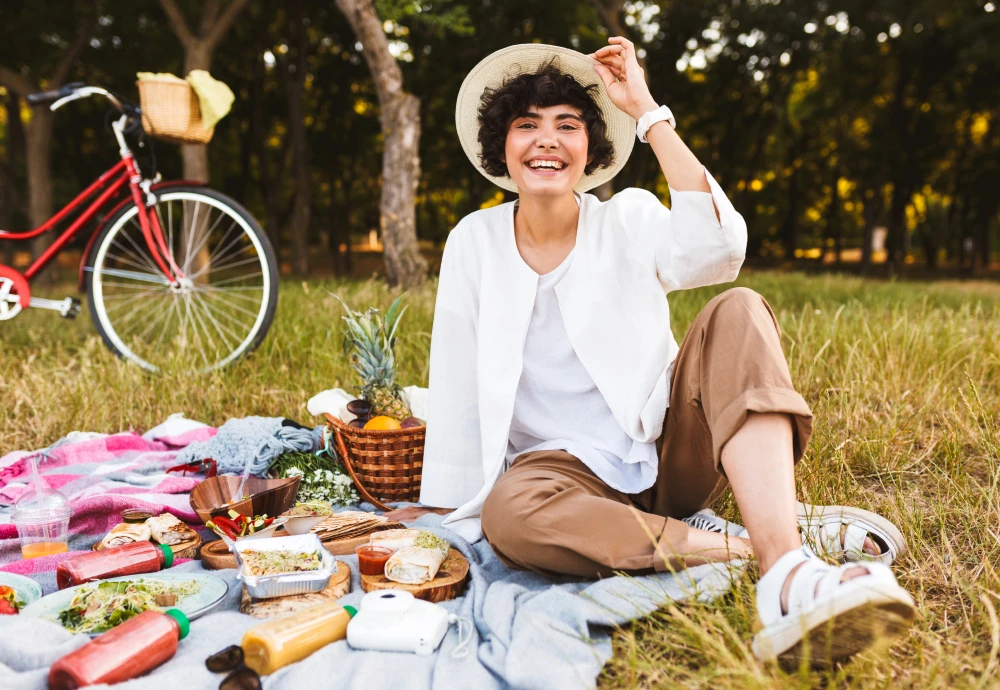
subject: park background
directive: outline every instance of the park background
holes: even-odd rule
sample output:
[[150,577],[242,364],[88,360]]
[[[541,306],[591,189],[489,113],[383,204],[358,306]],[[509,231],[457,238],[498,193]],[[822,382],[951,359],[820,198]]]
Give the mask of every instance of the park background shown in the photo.
[[[737,0],[670,2],[603,0],[483,0],[287,2],[140,0],[5,2],[0,69],[0,227],[19,230],[38,225],[117,158],[101,99],[91,99],[53,114],[26,106],[25,94],[76,80],[101,85],[137,101],[136,71],[185,73],[203,67],[234,90],[237,100],[208,147],[154,144],[157,169],[167,178],[205,179],[252,210],[280,253],[283,273],[301,275],[369,275],[387,270],[391,282],[413,283],[421,278],[381,262],[383,243],[414,254],[417,238],[431,269],[449,231],[465,213],[512,199],[476,172],[463,153],[454,129],[454,103],[465,73],[485,55],[518,42],[547,42],[591,52],[619,33],[634,40],[654,98],[672,107],[682,136],[726,190],[749,224],[749,263],[804,269],[833,268],[877,275],[984,274],[996,269],[1000,133],[1000,16],[992,0]],[[648,188],[669,204],[668,188],[649,147],[637,146],[626,168],[598,196],[631,186]],[[8,242],[6,260],[21,267],[28,254],[14,254]]]
[[[450,229],[467,212],[511,199],[478,174],[461,151],[452,122],[457,91],[467,71],[491,51],[519,42],[544,41],[591,51],[621,33],[639,45],[652,94],[675,111],[680,132],[747,218],[750,234],[749,258],[736,284],[758,290],[775,309],[794,382],[816,413],[815,434],[797,471],[801,498],[813,503],[854,505],[879,512],[901,528],[912,550],[893,569],[919,605],[915,627],[904,640],[826,672],[761,666],[748,648],[755,624],[753,577],[742,578],[730,595],[710,604],[671,606],[615,634],[615,654],[599,679],[600,688],[998,687],[1000,674],[1000,289],[990,272],[996,268],[1000,15],[987,0],[695,0],[664,2],[486,0],[475,2],[194,0],[5,1],[0,14],[0,228],[23,229],[39,223],[117,158],[104,107],[97,99],[74,103],[53,116],[26,107],[24,93],[82,79],[136,99],[135,72],[208,68],[237,94],[234,108],[206,148],[157,144],[156,161],[165,178],[200,176],[250,207],[281,252],[284,279],[274,326],[258,351],[220,372],[153,377],[108,352],[86,317],[71,322],[33,308],[0,328],[0,451],[43,448],[74,429],[105,432],[151,428],[176,411],[214,425],[249,415],[290,417],[311,424],[305,401],[327,387],[358,388],[341,346],[340,295],[355,307],[385,306],[406,287],[408,306],[397,348],[401,384],[426,384],[437,257]],[[387,179],[415,181],[412,192],[383,183],[386,114],[420,130],[418,148]],[[610,190],[642,185],[669,203],[668,191],[648,147],[639,146]],[[700,308],[726,285],[670,294],[673,331],[679,340]],[[426,260],[428,271],[400,272],[384,259],[386,245]],[[76,287],[72,256],[42,289],[62,298]],[[24,262],[23,245],[0,243],[0,261]],[[739,518],[728,498],[714,506],[724,517]],[[884,228],[883,251],[870,251],[877,228]]]

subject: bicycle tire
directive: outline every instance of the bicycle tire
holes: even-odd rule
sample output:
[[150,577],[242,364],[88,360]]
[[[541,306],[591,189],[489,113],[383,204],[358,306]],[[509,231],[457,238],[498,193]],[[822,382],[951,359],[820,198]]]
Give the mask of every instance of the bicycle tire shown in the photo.
[[[204,202],[207,208],[222,209],[247,236],[262,260],[262,309],[251,331],[226,357],[214,362],[202,362],[206,366],[188,367],[203,371],[208,371],[225,367],[252,352],[262,343],[272,324],[276,312],[278,293],[278,267],[276,255],[264,231],[250,213],[234,199],[209,188],[189,186],[177,186],[157,192],[157,208],[165,203],[193,201]],[[86,263],[88,304],[91,318],[105,345],[118,356],[132,362],[149,371],[159,371],[160,366],[135,353],[117,333],[108,315],[103,288],[104,272],[97,269],[97,264],[107,258],[109,249],[117,239],[129,231],[129,224],[134,221],[137,228],[137,209],[134,203],[129,203],[108,220],[94,242]]]

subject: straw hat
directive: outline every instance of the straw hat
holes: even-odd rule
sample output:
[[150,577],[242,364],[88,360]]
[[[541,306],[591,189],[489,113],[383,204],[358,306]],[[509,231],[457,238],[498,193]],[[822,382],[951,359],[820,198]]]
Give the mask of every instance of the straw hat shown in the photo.
[[614,149],[614,159],[611,165],[583,176],[574,188],[578,192],[584,192],[600,185],[614,177],[626,163],[634,145],[636,134],[634,121],[612,103],[600,78],[592,67],[597,61],[577,51],[557,46],[542,44],[519,44],[497,51],[485,58],[470,71],[461,87],[456,104],[456,126],[463,149],[475,167],[496,185],[508,191],[518,192],[515,182],[509,177],[494,177],[481,168],[480,157],[478,111],[483,93],[487,87],[497,88],[506,80],[525,73],[533,73],[554,58],[557,67],[585,87],[595,83],[600,87],[591,91],[591,95],[601,112],[607,127],[607,135]]

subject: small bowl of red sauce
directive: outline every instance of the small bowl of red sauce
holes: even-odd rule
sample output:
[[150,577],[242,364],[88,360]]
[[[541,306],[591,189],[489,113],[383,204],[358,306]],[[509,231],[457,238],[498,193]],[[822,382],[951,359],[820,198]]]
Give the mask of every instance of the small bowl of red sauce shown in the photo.
[[376,545],[366,544],[359,546],[355,549],[359,564],[359,570],[362,575],[376,576],[384,574],[385,565],[394,552],[390,549]]

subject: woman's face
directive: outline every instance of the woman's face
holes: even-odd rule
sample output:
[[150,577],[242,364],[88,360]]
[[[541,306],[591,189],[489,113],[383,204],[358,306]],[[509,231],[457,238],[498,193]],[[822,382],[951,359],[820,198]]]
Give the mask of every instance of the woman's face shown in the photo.
[[504,160],[511,178],[517,186],[520,195],[556,196],[571,194],[574,187],[581,178],[588,163],[588,132],[579,110],[567,105],[559,105],[543,108],[532,107],[527,114],[513,120],[507,134]]

